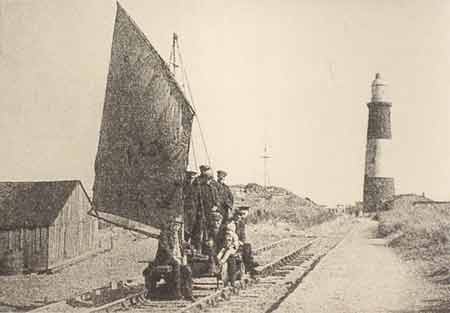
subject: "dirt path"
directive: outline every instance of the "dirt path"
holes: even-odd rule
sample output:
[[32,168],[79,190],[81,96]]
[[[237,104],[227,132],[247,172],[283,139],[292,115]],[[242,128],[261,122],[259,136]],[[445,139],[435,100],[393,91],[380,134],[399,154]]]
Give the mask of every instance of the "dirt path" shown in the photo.
[[363,218],[352,232],[332,251],[327,255],[305,279],[294,292],[290,294],[275,312],[280,313],[302,312],[315,313],[324,312],[328,313],[337,312],[341,313],[382,312],[426,312],[419,309],[427,306],[427,302],[436,297],[439,291],[435,287],[414,275],[408,266],[401,261],[394,251],[386,246],[384,240],[374,238],[377,223]]

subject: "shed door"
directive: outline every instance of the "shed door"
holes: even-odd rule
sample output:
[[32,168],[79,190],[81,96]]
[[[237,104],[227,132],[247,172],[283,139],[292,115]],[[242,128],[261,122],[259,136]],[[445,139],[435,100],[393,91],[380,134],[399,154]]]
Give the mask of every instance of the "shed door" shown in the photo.
[[20,237],[21,237],[23,250],[24,250],[24,268],[26,269],[30,269],[31,265],[31,260],[33,253],[33,230],[29,229],[22,229],[22,233]]

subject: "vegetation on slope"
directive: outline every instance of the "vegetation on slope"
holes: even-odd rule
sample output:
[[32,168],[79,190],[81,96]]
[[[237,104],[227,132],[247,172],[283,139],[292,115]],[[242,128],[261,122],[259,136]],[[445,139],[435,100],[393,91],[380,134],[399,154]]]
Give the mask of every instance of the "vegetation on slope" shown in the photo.
[[432,276],[448,276],[448,269],[450,265],[450,204],[432,202],[431,200],[424,197],[410,194],[398,196],[393,200],[392,206],[392,210],[382,212],[379,216],[379,234],[382,236],[388,236],[391,238],[390,245],[398,250],[405,259],[420,262],[422,269]]
[[235,197],[236,206],[243,205],[247,205],[251,207],[248,219],[248,223],[259,223],[269,221],[295,224],[301,228],[306,228],[321,223],[330,219],[334,216],[324,207],[317,204],[308,198],[303,198],[281,187],[270,186],[266,188],[257,184],[252,183],[245,185],[236,185],[231,187]]

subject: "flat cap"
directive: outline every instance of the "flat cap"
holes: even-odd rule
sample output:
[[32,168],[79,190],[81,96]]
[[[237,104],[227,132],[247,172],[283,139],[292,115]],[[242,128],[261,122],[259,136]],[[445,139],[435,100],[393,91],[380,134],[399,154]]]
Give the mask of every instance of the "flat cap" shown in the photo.
[[200,165],[200,166],[199,168],[201,173],[203,173],[209,170],[210,170],[210,166],[206,165]]
[[249,213],[249,211],[250,207],[248,206],[239,206],[235,214],[240,215],[238,216],[243,216]]
[[220,177],[225,177],[227,176],[227,172],[226,172],[222,170],[218,170],[217,172],[217,176]]

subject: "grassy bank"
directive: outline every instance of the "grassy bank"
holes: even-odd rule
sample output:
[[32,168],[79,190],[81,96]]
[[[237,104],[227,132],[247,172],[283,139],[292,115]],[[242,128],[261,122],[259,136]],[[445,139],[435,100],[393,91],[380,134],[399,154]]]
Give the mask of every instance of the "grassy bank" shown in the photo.
[[251,209],[247,220],[249,224],[264,224],[268,223],[275,224],[286,224],[294,225],[299,229],[304,229],[324,222],[332,219],[336,216],[330,213],[326,208],[318,204],[306,197],[301,197],[283,188],[272,186],[265,188],[256,184],[249,184],[245,185],[241,185],[231,186],[235,197],[235,202],[237,206],[241,205],[249,205]]
[[450,204],[436,203],[429,200],[423,197],[414,195],[405,195],[397,197],[394,201],[392,210],[380,213],[379,218],[379,235],[390,238],[390,246],[394,247],[405,260],[416,262],[425,273],[430,276],[439,276],[444,279],[448,279],[450,264]]

